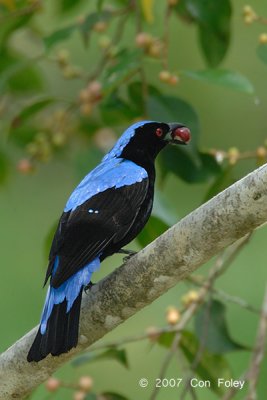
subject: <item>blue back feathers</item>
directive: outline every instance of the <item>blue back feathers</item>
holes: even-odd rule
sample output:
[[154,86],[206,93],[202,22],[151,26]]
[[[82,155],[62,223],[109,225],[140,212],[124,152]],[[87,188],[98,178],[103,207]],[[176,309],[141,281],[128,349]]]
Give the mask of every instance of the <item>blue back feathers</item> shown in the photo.
[[104,157],[101,163],[86,176],[79,184],[71,195],[65,207],[64,211],[67,212],[73,210],[98,193],[113,187],[118,188],[126,185],[130,185],[141,181],[148,176],[145,169],[128,160],[119,157],[123,150],[135,133],[135,129],[143,125],[153,121],[139,121],[128,128],[118,140],[112,149]]

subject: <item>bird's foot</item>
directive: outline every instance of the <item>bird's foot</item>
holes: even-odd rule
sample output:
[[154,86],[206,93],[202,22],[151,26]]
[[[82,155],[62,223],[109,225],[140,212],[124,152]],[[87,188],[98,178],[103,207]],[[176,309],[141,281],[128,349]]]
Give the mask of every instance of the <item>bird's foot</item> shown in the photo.
[[121,254],[126,254],[125,258],[124,256],[123,258],[123,262],[127,262],[130,258],[136,254],[137,254],[137,252],[132,250],[122,249],[121,249],[117,252]]
[[86,294],[90,294],[89,293],[91,289],[95,284],[90,281],[89,284],[84,287],[84,291]]

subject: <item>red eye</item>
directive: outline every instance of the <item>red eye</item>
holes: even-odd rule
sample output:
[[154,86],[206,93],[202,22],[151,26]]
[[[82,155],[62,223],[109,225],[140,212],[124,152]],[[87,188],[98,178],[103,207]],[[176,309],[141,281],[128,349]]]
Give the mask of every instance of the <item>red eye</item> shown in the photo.
[[159,137],[161,137],[163,134],[163,130],[161,128],[157,128],[155,132],[155,134]]

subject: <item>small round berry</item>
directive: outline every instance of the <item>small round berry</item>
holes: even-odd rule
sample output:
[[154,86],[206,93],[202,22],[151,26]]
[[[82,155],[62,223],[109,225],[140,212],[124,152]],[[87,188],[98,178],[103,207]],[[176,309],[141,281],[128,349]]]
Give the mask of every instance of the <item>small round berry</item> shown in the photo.
[[47,391],[51,392],[55,392],[60,386],[61,384],[60,380],[56,379],[58,378],[51,377],[46,381],[45,386],[47,390]]
[[81,103],[85,103],[89,101],[90,101],[91,97],[91,95],[88,89],[86,88],[87,89],[82,89],[79,93],[79,99]]
[[82,115],[86,116],[90,116],[92,113],[92,105],[89,103],[85,103],[81,105],[80,110],[82,114]]
[[149,56],[153,57],[154,58],[159,58],[161,56],[162,50],[162,46],[161,42],[157,41],[155,41],[149,46],[148,51]]
[[145,48],[151,45],[153,41],[153,39],[151,35],[149,33],[145,32],[142,32],[138,33],[135,39],[136,45],[141,48]]
[[200,298],[199,297],[199,292],[195,290],[190,290],[181,298],[183,299],[181,299],[184,306],[187,307],[193,303],[198,302]]
[[249,15],[246,15],[244,18],[244,22],[248,25],[252,24],[254,21],[255,20],[253,16]]
[[162,70],[159,74],[159,79],[163,82],[167,82],[165,83],[169,82],[170,76],[171,78],[171,73],[167,70]]
[[179,321],[181,317],[181,315],[178,309],[174,307],[169,307],[167,311],[166,318],[168,324],[173,325],[177,324]]
[[96,25],[93,26],[93,30],[96,32],[100,33],[104,32],[107,28],[107,23],[104,21],[100,21],[94,24]]
[[86,392],[82,391],[78,391],[74,392],[73,396],[73,400],[84,400],[86,397]]
[[85,24],[84,23],[86,19],[87,18],[83,15],[79,15],[81,16],[78,16],[76,20],[79,25]]
[[98,96],[101,92],[102,88],[102,86],[100,82],[95,80],[96,81],[92,81],[88,84],[87,89],[90,94],[94,97],[94,96]]
[[19,161],[17,165],[17,169],[21,174],[25,174],[26,175],[32,172],[34,168],[30,160],[25,158],[20,160]]
[[63,131],[58,131],[54,133],[53,134],[51,139],[54,146],[59,147],[63,146],[66,141],[66,137]]
[[169,84],[174,86],[178,84],[179,82],[179,77],[175,75],[171,75],[168,81]]
[[59,50],[56,57],[58,62],[61,67],[65,67],[69,62],[70,55],[68,51],[69,50],[64,49],[60,49],[62,50]]
[[238,160],[240,154],[239,150],[235,147],[231,147],[228,151],[229,164],[232,165],[236,164],[236,163]]
[[157,341],[158,337],[159,339],[160,334],[157,327],[151,326],[146,329],[146,333],[149,339],[153,342],[153,341]]
[[107,150],[113,147],[116,141],[116,136],[113,130],[109,128],[101,128],[95,132],[95,134],[93,138],[96,145],[99,148],[104,152],[105,152],[109,151]]
[[38,155],[39,150],[39,146],[38,144],[34,142],[31,142],[27,144],[26,148],[28,153],[32,156],[36,156],[37,153]]
[[250,5],[245,5],[243,8],[243,14],[245,15],[249,15],[254,14],[254,11]]
[[99,47],[105,50],[106,49],[111,45],[111,40],[108,35],[103,35],[99,38],[98,43]]
[[261,33],[259,37],[259,43],[262,44],[267,44],[267,33]]
[[267,155],[267,151],[265,147],[261,146],[262,147],[258,147],[256,152],[257,156],[257,157],[261,158],[265,158]]
[[93,386],[93,379],[89,376],[81,376],[78,383],[80,389],[87,392],[91,390]]

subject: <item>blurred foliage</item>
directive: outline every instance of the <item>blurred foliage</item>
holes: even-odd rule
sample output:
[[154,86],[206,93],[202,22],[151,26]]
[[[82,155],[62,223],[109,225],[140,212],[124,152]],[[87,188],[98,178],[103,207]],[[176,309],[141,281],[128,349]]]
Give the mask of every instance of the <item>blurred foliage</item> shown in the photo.
[[[237,164],[241,159],[253,159],[255,166],[266,162],[266,143],[259,143],[256,150],[242,152],[234,147],[228,150],[204,149],[199,146],[201,133],[198,114],[189,100],[181,97],[176,89],[184,77],[204,84],[222,86],[226,89],[241,91],[244,96],[254,94],[254,85],[248,78],[238,71],[221,67],[232,41],[232,14],[233,0],[166,0],[160,4],[160,13],[156,10],[158,3],[151,0],[100,0],[91,2],[64,0],[57,1],[54,5],[56,22],[53,29],[40,28],[38,20],[46,11],[46,4],[40,0],[1,0],[0,5],[0,108],[1,126],[0,149],[0,179],[1,191],[14,172],[14,163],[18,174],[30,175],[38,172],[39,167],[55,158],[71,158],[76,175],[80,178],[96,165],[126,127],[137,120],[148,119],[166,121],[178,120],[189,126],[192,132],[192,143],[186,148],[169,147],[161,154],[158,161],[159,186],[152,218],[137,239],[140,246],[145,246],[171,226],[177,217],[164,193],[164,186],[170,173],[191,185],[205,182],[207,189],[203,200],[208,200],[239,178]],[[202,345],[201,356],[193,371],[203,380],[207,379],[213,382],[210,389],[218,396],[222,396],[222,390],[215,384],[218,377],[228,379],[233,376],[224,352],[249,349],[231,338],[225,316],[226,306],[218,301],[213,300],[200,307],[195,319],[195,333],[184,330],[179,346],[188,364],[192,364],[198,355]],[[170,65],[169,47],[172,39],[169,29],[171,19],[196,29],[200,52],[206,66],[203,70],[181,67],[178,56],[175,65]],[[106,359],[116,360],[129,369],[126,350],[114,347],[97,354],[86,354],[75,360],[75,365]],[[47,68],[66,86],[70,86],[69,95],[52,94],[48,83]],[[85,49],[87,61],[86,67],[72,56],[68,45],[75,37]],[[266,24],[266,18],[257,15],[250,6],[246,6],[242,15],[248,25],[254,23]],[[267,65],[267,33],[261,33],[256,54],[261,62]],[[166,332],[158,338],[157,343],[164,348],[170,348],[174,337],[174,332]],[[127,399],[122,395],[111,392],[103,392],[100,399],[112,400]],[[55,229],[54,225],[48,234],[45,246],[46,255]],[[30,53],[22,44],[23,40],[29,42],[33,49]],[[85,399],[99,399],[94,393],[87,393]],[[157,78],[149,72],[152,64],[157,71]],[[10,149],[15,150],[16,158],[10,156]],[[155,36],[155,23],[160,28]],[[204,335],[207,343],[201,343]]]

